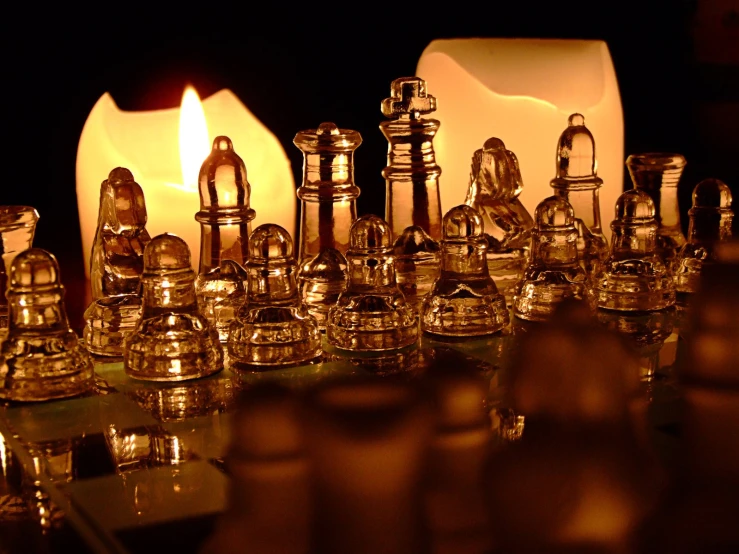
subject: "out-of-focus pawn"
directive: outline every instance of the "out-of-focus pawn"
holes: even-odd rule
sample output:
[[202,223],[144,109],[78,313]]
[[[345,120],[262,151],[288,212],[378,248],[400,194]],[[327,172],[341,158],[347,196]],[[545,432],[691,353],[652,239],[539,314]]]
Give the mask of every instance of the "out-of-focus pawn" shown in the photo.
[[278,553],[291,554],[308,554],[311,550],[312,502],[309,459],[305,451],[300,402],[290,391],[272,383],[260,383],[245,391],[233,416],[231,439],[225,462],[230,477],[226,509],[217,522],[214,533],[200,550],[201,554],[234,554],[245,552],[256,554]]
[[616,217],[611,224],[612,235],[611,254],[594,278],[594,285],[598,307],[606,309],[622,311],[648,311],[659,310],[675,305],[675,288],[672,274],[657,252],[657,232],[658,226],[655,216],[655,206],[650,196],[641,190],[632,189],[623,193],[618,199],[615,207]]
[[594,297],[588,275],[578,261],[578,233],[575,223],[575,216],[573,208],[563,197],[551,196],[538,204],[535,213],[535,226],[532,235],[532,244],[531,257],[522,278],[516,285],[514,289],[513,312],[516,317],[532,321],[546,321],[555,310],[558,304],[567,299],[580,300],[594,308]]
[[522,276],[529,257],[533,219],[518,198],[524,187],[517,158],[513,152],[506,149],[502,140],[494,137],[488,139],[482,147],[473,154],[470,181],[465,203],[478,211],[484,221],[485,235],[488,242],[487,253],[487,262],[490,275],[495,280],[498,290],[505,296],[507,305],[512,305],[513,288]]
[[717,263],[715,247],[718,243],[728,240],[732,235],[732,223],[734,214],[732,208],[732,194],[728,186],[720,180],[711,178],[704,180],[697,184],[692,193],[692,206],[688,213],[689,221],[687,242],[679,251],[675,266],[675,280],[678,296],[683,302],[687,300],[686,296],[697,292],[700,286],[700,278],[703,265]]
[[430,551],[435,554],[483,554],[492,552],[489,515],[484,488],[484,475],[489,458],[493,439],[490,422],[486,407],[486,400],[490,386],[489,381],[477,373],[462,371],[457,368],[446,369],[425,375],[435,417],[435,428],[428,456],[428,473],[425,498],[425,511],[431,546]]
[[[202,164],[199,175],[200,210],[194,216],[201,226],[200,261],[195,287],[200,311],[218,331],[220,342],[226,342],[229,326],[239,306],[243,303],[244,287],[239,281],[242,276],[235,265],[243,266],[248,256],[248,242],[252,221],[257,213],[249,206],[251,190],[243,160],[234,150],[231,140],[225,136],[219,136],[214,139],[211,153]],[[232,264],[224,264],[224,260],[231,260]]]
[[608,241],[602,233],[599,199],[599,190],[604,182],[597,175],[597,164],[594,137],[585,125],[585,119],[581,114],[575,113],[568,118],[568,126],[560,136],[557,149],[557,175],[550,183],[556,195],[566,200],[571,205],[578,220],[577,226],[578,234],[577,242],[578,258],[590,278],[598,272],[602,262],[609,256]]
[[321,337],[317,321],[308,311],[300,296],[297,281],[297,264],[294,255],[292,238],[284,228],[275,224],[263,224],[256,228],[249,239],[249,258],[246,265],[249,276],[247,298],[230,327],[227,344],[230,358],[238,367],[244,365],[252,369],[292,365],[310,361],[322,355]]
[[434,240],[419,226],[409,226],[397,238],[393,247],[393,254],[395,261],[396,281],[406,300],[416,313],[420,311],[423,301],[431,290],[440,272],[440,247],[438,242]]
[[423,519],[423,481],[426,458],[433,424],[429,407],[414,386],[396,380],[376,379],[368,380],[354,379],[349,382],[330,382],[311,391],[307,401],[306,428],[307,447],[312,463],[315,495],[316,539],[312,551],[327,554],[376,554],[401,554],[424,552],[426,541]]
[[7,295],[9,311],[7,333],[0,343],[0,399],[19,401],[40,401],[75,396],[90,391],[93,386],[93,364],[89,354],[69,325],[64,302],[65,291],[60,279],[58,262],[52,254],[40,248],[31,248],[17,255],[10,266]]
[[407,303],[396,282],[394,259],[392,255],[392,233],[387,223],[380,216],[366,215],[357,219],[350,231],[350,246],[347,252],[347,259],[349,266],[349,283],[346,291],[341,294],[336,304],[329,310],[326,329],[327,342],[334,347],[352,351],[379,351],[403,348],[416,342],[418,338],[418,326],[413,310]]
[[521,439],[494,453],[485,472],[490,503],[492,532],[499,552],[628,552],[636,529],[656,503],[660,473],[655,461],[647,448],[646,425],[642,402],[638,399],[639,381],[636,361],[626,350],[620,338],[597,324],[589,310],[580,303],[562,303],[549,321],[525,336],[511,363],[511,393],[513,410],[526,416],[526,430]]
[[190,251],[185,241],[175,235],[164,233],[153,238],[144,251],[142,315],[133,333],[126,338],[124,356],[124,369],[131,378],[152,381],[180,381],[205,377],[223,369],[223,352],[216,329],[198,310],[195,286],[195,273],[191,268]]
[[85,325],[83,335],[86,347],[94,354],[105,356],[122,356],[125,338],[133,331],[141,314],[141,276],[143,269],[143,254],[145,247],[151,239],[146,229],[147,215],[143,190],[128,169],[120,167],[112,170],[101,186],[99,211],[97,228],[92,250],[90,271],[92,299],[84,314]]
[[678,198],[678,185],[686,163],[684,156],[672,153],[646,153],[629,155],[626,163],[634,188],[644,191],[652,198],[655,206],[655,216],[658,225],[657,236],[657,253],[671,269],[680,250],[686,241],[682,231]]
[[0,259],[0,332],[8,327],[8,307],[5,295],[8,284],[8,273],[13,260],[18,253],[31,248],[39,215],[35,208],[28,206],[9,205],[11,206],[0,206],[0,240],[2,261]]
[[482,218],[476,210],[466,205],[461,205],[451,209],[444,217],[443,230],[441,272],[432,290],[424,300],[421,312],[421,328],[424,332],[445,336],[475,336],[491,334],[502,330],[509,322],[509,315],[503,295],[498,291],[494,281],[489,274],[486,255],[487,245]]

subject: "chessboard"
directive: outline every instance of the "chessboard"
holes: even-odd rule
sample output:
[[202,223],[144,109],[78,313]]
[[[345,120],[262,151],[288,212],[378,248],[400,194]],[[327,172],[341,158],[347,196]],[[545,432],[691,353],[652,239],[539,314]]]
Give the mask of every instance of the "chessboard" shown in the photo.
[[[196,553],[213,530],[216,519],[226,506],[229,477],[223,462],[229,444],[231,415],[241,390],[270,379],[292,388],[310,387],[326,379],[364,377],[412,379],[437,366],[476,370],[490,380],[488,400],[492,427],[501,440],[511,440],[512,432],[506,406],[506,373],[518,334],[510,330],[489,337],[448,342],[422,336],[416,345],[393,353],[356,355],[337,351],[326,344],[322,359],[304,366],[264,371],[244,371],[229,367],[205,379],[167,384],[136,381],[126,376],[121,359],[97,358],[95,391],[83,397],[32,404],[8,404],[0,409],[0,446],[6,485],[0,484],[0,514],[7,519],[15,506],[19,519],[25,517],[25,525],[0,525],[0,529],[13,529],[9,551],[40,552],[61,551],[130,553],[148,551],[175,551],[181,554]],[[667,465],[679,437],[678,396],[672,374],[679,357],[681,338],[677,326],[661,347],[644,362],[656,368],[655,376],[644,383],[652,441]]]

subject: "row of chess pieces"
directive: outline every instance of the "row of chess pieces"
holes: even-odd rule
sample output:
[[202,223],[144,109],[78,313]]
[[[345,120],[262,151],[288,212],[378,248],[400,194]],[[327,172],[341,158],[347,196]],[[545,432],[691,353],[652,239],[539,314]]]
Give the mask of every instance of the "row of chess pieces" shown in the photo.
[[[435,102],[417,77],[393,81],[392,96],[383,103],[388,150],[386,216],[356,216],[358,189],[353,181],[353,152],[361,141],[357,132],[328,123],[297,134],[294,142],[304,152],[304,180],[296,194],[302,201],[299,252],[295,256],[292,236],[281,226],[267,223],[250,232],[254,217],[245,165],[228,137],[218,136],[199,176],[201,241],[199,270],[193,272],[187,243],[167,232],[152,239],[147,232],[144,192],[127,168],[115,168],[101,186],[99,217],[91,258],[92,302],[85,313],[84,341],[67,338],[65,351],[58,351],[57,339],[66,322],[56,261],[50,253],[32,248],[19,254],[10,266],[8,294],[9,320],[5,351],[26,352],[30,339],[46,332],[50,337],[32,358],[9,353],[0,367],[3,397],[16,400],[40,400],[72,395],[88,389],[93,379],[89,354],[123,357],[125,370],[133,378],[156,381],[178,381],[208,376],[222,369],[226,352],[231,366],[263,369],[311,362],[322,354],[322,330],[330,346],[349,352],[382,352],[416,345],[421,331],[439,337],[479,337],[502,331],[515,319],[545,322],[560,302],[575,298],[595,308],[626,312],[662,310],[674,306],[678,293],[689,295],[696,291],[704,263],[713,263],[731,234],[731,192],[724,183],[710,178],[695,186],[688,241],[676,225],[666,226],[668,188],[674,194],[685,160],[681,155],[655,154],[631,155],[627,162],[635,186],[618,197],[610,247],[601,229],[594,139],[581,114],[572,114],[557,144],[557,175],[552,181],[553,195],[540,201],[532,218],[518,198],[523,186],[517,158],[499,138],[490,138],[473,156],[467,201],[441,216],[438,176],[431,142],[439,121],[420,117],[435,110]],[[52,359],[64,376],[51,386],[35,384],[42,367]]]

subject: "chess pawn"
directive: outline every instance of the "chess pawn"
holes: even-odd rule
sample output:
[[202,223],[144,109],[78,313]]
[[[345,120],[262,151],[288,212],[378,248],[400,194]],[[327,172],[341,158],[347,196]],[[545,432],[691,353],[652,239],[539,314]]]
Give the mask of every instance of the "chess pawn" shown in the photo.
[[[249,206],[251,190],[244,162],[235,152],[231,140],[225,136],[219,136],[214,139],[212,151],[201,166],[199,177],[200,210],[194,215],[201,226],[200,265],[195,285],[199,309],[217,330],[221,342],[226,342],[230,323],[243,300],[244,292],[243,276],[234,265],[243,266],[248,256],[248,240],[252,221],[257,213]],[[224,264],[224,260],[231,260],[231,264]]]
[[427,94],[425,81],[415,76],[395,79],[391,84],[391,96],[381,103],[382,114],[389,119],[381,123],[380,128],[388,143],[387,165],[382,172],[386,182],[386,204],[385,217],[394,237],[399,237],[409,226],[419,226],[435,241],[440,241],[442,220],[439,186],[440,167],[436,164],[433,140],[440,126],[439,120],[422,118],[422,115],[432,113],[436,110],[436,98]]
[[393,254],[395,261],[396,281],[407,302],[413,309],[416,314],[420,311],[423,301],[431,290],[440,272],[440,247],[438,242],[430,238],[428,234],[419,226],[414,225],[406,228],[397,238],[393,246]]
[[698,291],[700,284],[700,277],[703,266],[717,262],[715,245],[732,237],[732,226],[733,216],[731,191],[727,185],[718,179],[705,179],[696,185],[692,194],[692,206],[688,213],[689,219],[687,243],[681,248],[677,256],[675,267],[675,279],[678,296],[690,295]]
[[530,251],[533,220],[529,213],[518,198],[523,189],[523,183],[517,158],[514,153],[506,149],[502,140],[492,137],[485,142],[482,148],[475,151],[472,158],[470,182],[465,203],[478,211],[483,220],[487,242],[487,262],[490,275],[494,280],[499,291],[505,296],[507,305],[512,305],[513,288],[523,275]]
[[0,241],[2,256],[0,263],[0,332],[8,327],[8,306],[5,294],[8,284],[8,273],[13,260],[17,254],[27,249],[31,248],[34,235],[39,216],[35,208],[28,206],[0,206]]
[[466,205],[461,205],[451,209],[444,217],[443,230],[441,272],[432,290],[424,300],[421,312],[421,328],[424,332],[445,336],[475,336],[491,334],[500,331],[509,323],[509,316],[504,297],[498,291],[494,281],[489,274],[486,255],[487,245],[482,218],[476,210]]
[[354,184],[354,152],[362,143],[361,135],[356,131],[338,128],[334,123],[324,122],[317,129],[305,130],[297,133],[293,141],[303,154],[303,182],[296,192],[301,201],[301,226],[298,258],[300,266],[298,281],[302,298],[311,313],[319,323],[321,330],[325,330],[325,319],[329,308],[334,304],[347,285],[347,264],[344,255],[349,245],[349,231],[357,216],[356,200],[361,190]]
[[532,247],[530,260],[521,279],[514,287],[513,312],[516,317],[531,321],[545,321],[551,316],[558,304],[567,299],[581,300],[594,307],[594,299],[591,285],[585,270],[578,261],[578,236],[574,211],[571,205],[561,196],[552,196],[545,199],[537,205],[535,212],[535,226],[532,233]]
[[64,302],[65,291],[60,279],[58,262],[52,254],[39,248],[31,248],[20,253],[13,259],[8,276],[9,284],[7,292],[9,311],[7,332],[0,340],[0,399],[17,401],[39,401],[76,396],[91,390],[93,386],[93,363],[89,354],[69,325]]
[[622,311],[648,311],[659,310],[675,305],[675,290],[672,273],[657,253],[657,232],[658,226],[655,216],[655,206],[650,196],[641,190],[632,189],[623,193],[618,199],[615,207],[616,217],[611,224],[612,236],[611,253],[594,279],[594,284],[598,307],[608,309]]
[[349,285],[329,311],[327,319],[326,334],[328,343],[335,347],[352,351],[380,351],[398,349],[415,343],[418,338],[418,327],[413,310],[407,303],[396,282],[394,259],[392,255],[392,233],[387,223],[380,216],[366,215],[356,219],[350,230],[350,246],[347,252],[347,259],[349,266]]
[[602,179],[596,175],[597,167],[594,138],[586,126],[584,118],[581,114],[576,113],[569,116],[568,126],[560,136],[557,151],[557,175],[550,183],[556,195],[566,200],[572,206],[577,222],[578,237],[577,242],[578,257],[589,277],[597,273],[602,263],[609,256],[608,243],[602,232],[599,199],[599,190],[603,184]]
[[143,190],[128,169],[119,167],[112,170],[107,179],[101,185],[98,222],[92,250],[90,270],[92,301],[85,311],[83,335],[86,347],[94,354],[104,356],[122,356],[125,338],[133,331],[141,314],[141,276],[143,269],[143,250],[151,239],[146,229],[147,215]]
[[253,369],[293,365],[310,361],[322,354],[321,337],[317,321],[308,311],[300,296],[297,281],[297,263],[294,256],[292,239],[285,229],[275,224],[263,224],[253,231],[249,239],[249,257],[246,267],[249,277],[246,303],[238,310],[236,318],[231,323],[227,342],[230,359],[238,366],[243,364]]
[[216,329],[198,310],[195,286],[195,273],[191,268],[190,250],[184,240],[172,234],[164,233],[153,238],[144,251],[142,314],[133,333],[126,338],[124,349],[124,370],[131,378],[152,381],[180,381],[205,377],[223,369],[223,352]]
[[644,191],[652,198],[655,206],[655,217],[658,225],[657,234],[657,253],[668,266],[672,266],[678,253],[686,241],[682,232],[678,199],[678,184],[686,163],[685,159],[681,154],[661,153],[647,153],[629,155],[626,163],[634,188]]

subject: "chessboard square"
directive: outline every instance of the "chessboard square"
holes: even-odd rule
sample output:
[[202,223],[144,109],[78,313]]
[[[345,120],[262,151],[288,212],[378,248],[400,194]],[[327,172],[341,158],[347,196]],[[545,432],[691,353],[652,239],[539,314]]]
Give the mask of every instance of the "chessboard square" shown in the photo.
[[230,441],[230,426],[232,417],[230,413],[216,413],[207,416],[192,418],[182,421],[162,422],[162,427],[171,435],[177,437],[186,452],[197,455],[200,459],[211,459],[223,457]]
[[24,442],[40,442],[75,438],[100,433],[109,425],[114,425],[119,428],[128,428],[156,424],[155,420],[148,414],[139,408],[137,404],[122,394],[109,394],[98,396],[94,396],[14,407],[7,410],[5,414],[6,421]]
[[207,462],[198,460],[178,465],[127,472],[123,475],[114,475],[69,483],[68,488],[73,504],[97,525],[107,532],[133,528],[219,513],[225,509],[228,479],[223,473]]

